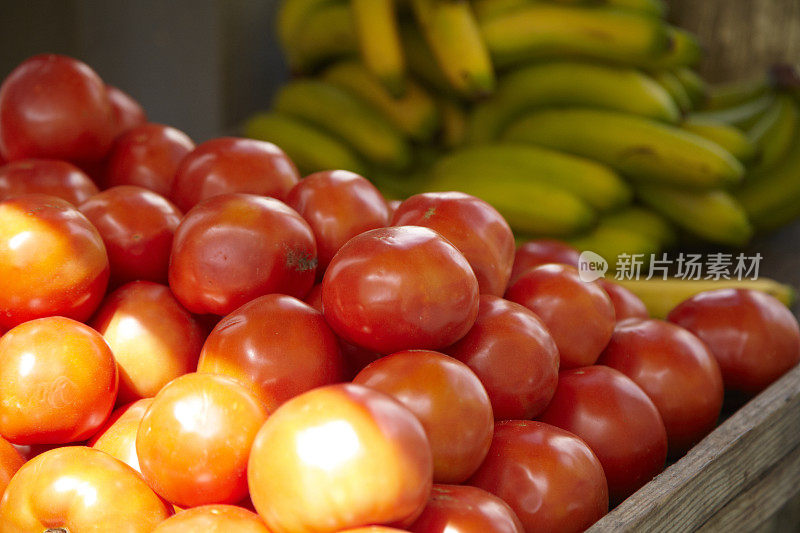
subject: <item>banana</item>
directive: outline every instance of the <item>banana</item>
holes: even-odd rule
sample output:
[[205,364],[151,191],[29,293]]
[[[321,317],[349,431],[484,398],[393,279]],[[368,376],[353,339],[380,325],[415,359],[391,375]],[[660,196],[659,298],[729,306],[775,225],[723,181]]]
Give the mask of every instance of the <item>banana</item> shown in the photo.
[[658,248],[668,248],[675,245],[677,241],[677,234],[671,223],[663,217],[651,210],[637,206],[629,206],[617,212],[606,215],[601,222],[607,226],[621,228],[631,232],[642,234],[658,244]]
[[695,72],[686,66],[675,69],[674,74],[683,86],[690,100],[692,109],[698,109],[704,106],[708,95],[708,84]]
[[743,207],[725,190],[689,191],[654,185],[642,185],[637,188],[637,195],[643,203],[662,215],[676,225],[707,241],[724,245],[741,246],[747,243],[752,236],[753,229]]
[[660,69],[665,70],[693,66],[699,62],[703,54],[702,48],[696,37],[690,33],[682,29],[670,26],[667,30],[668,45],[666,49],[659,57],[655,59],[646,66],[651,69]]
[[757,290],[772,295],[788,307],[792,305],[796,299],[796,293],[793,287],[768,278],[733,280],[694,280],[674,278],[663,279],[653,278],[654,279],[622,280],[617,282],[632,292],[644,302],[652,318],[666,318],[670,311],[683,301],[702,292],[723,289],[744,289]]
[[373,107],[381,114],[396,128],[415,141],[426,142],[431,140],[436,132],[440,122],[439,111],[434,100],[426,90],[413,80],[406,80],[404,97],[394,98],[380,81],[358,61],[345,61],[333,65],[323,72],[321,79],[352,93]]
[[748,129],[754,125],[767,111],[775,101],[775,95],[771,92],[741,104],[731,107],[715,110],[701,111],[694,114],[695,117],[729,124],[744,129]]
[[458,92],[470,98],[485,96],[493,92],[495,83],[494,71],[490,57],[479,31],[478,25],[470,4],[465,0],[410,0],[413,10],[425,37],[442,71],[449,82]]
[[768,93],[772,88],[772,83],[768,76],[760,76],[762,77],[747,80],[743,80],[722,84],[712,85],[709,89],[707,101],[704,110],[719,110],[734,107],[756,99]]
[[398,97],[403,95],[405,88],[405,62],[397,22],[395,0],[350,0],[357,35],[362,58],[365,65],[381,82],[392,95]]
[[628,9],[650,15],[656,17],[661,18],[665,16],[667,12],[667,6],[665,0],[605,0],[604,4],[613,7],[623,9]]
[[486,142],[497,138],[511,121],[534,108],[571,105],[610,109],[644,116],[672,123],[678,122],[680,113],[668,92],[651,78],[635,69],[572,61],[559,61],[522,67],[500,78],[495,96],[491,99],[476,105],[470,117],[469,141],[475,143]]
[[439,101],[442,126],[441,131],[441,142],[447,149],[454,149],[464,144],[467,138],[468,120],[465,112],[460,104],[450,99],[444,98]]
[[[637,12],[655,17],[662,18],[666,13],[666,3],[662,0],[548,0],[552,3],[564,4],[568,5],[603,6],[628,10]],[[474,0],[473,2],[476,13],[482,16],[494,14],[501,12],[510,8],[514,8],[521,5],[533,3],[536,0]]]
[[347,3],[325,3],[317,10],[310,14],[303,25],[301,34],[294,42],[291,49],[287,52],[290,68],[295,72],[303,73],[312,71],[321,64],[333,59],[356,54],[358,49],[356,33],[350,8]]
[[480,19],[480,28],[490,53],[497,66],[502,67],[544,58],[563,57],[580,57],[637,66],[646,66],[669,49],[670,42],[666,25],[657,19],[631,12],[601,7],[578,7],[539,3],[531,3]]
[[[575,195],[591,207],[599,211],[608,211],[629,204],[632,198],[632,192],[629,186],[612,170],[598,163],[544,148],[522,144],[499,143],[477,146],[468,146],[445,156],[435,164],[435,172],[453,176],[480,173],[490,185],[496,173],[504,173],[508,182],[512,175],[525,182],[538,182],[565,190]],[[534,212],[538,206],[532,204],[529,209]],[[506,170],[509,166],[514,168],[513,172]]]
[[585,235],[569,240],[570,244],[581,251],[591,251],[600,255],[609,263],[609,270],[614,270],[621,256],[625,254],[640,256],[641,263],[646,264],[653,255],[661,251],[661,247],[658,241],[643,233],[638,232],[631,228],[621,227],[615,224],[610,224],[601,219],[597,226]]
[[325,6],[337,3],[339,0],[285,0],[280,3],[276,16],[276,31],[280,45],[284,52],[291,57],[294,52],[294,49],[304,29],[304,26],[309,16],[321,8]]
[[507,129],[502,138],[509,141],[528,142],[582,156],[602,162],[634,180],[656,184],[707,188],[730,185],[740,181],[744,173],[743,167],[738,160],[719,146],[699,136],[672,126],[647,119],[615,112],[585,109],[567,108],[538,111],[525,116]]
[[512,9],[515,9],[533,2],[535,0],[473,0],[472,3],[475,14],[479,19],[481,19],[494,16]]
[[345,141],[361,156],[370,163],[392,170],[401,170],[408,166],[411,158],[410,147],[402,133],[368,105],[350,93],[332,84],[316,80],[298,80],[285,85],[279,92],[275,100],[274,109],[302,119]]
[[688,113],[692,108],[692,103],[688,93],[685,88],[676,75],[669,71],[658,71],[651,76],[668,92],[679,109],[683,113]]
[[701,119],[694,117],[690,117],[680,126],[684,129],[707,139],[717,144],[722,147],[741,162],[746,164],[754,160],[758,152],[756,146],[748,137],[744,132],[737,128],[724,123]]
[[753,144],[758,147],[760,157],[757,165],[754,169],[756,172],[766,170],[775,166],[787,153],[794,137],[794,133],[800,123],[798,119],[798,107],[793,98],[787,95],[779,95],[770,108],[747,132],[748,137]]
[[251,117],[244,126],[243,134],[248,137],[271,142],[281,147],[297,166],[302,175],[306,175],[320,170],[337,169],[349,170],[363,175],[365,171],[364,165],[352,150],[343,143],[314,127],[294,117],[278,112],[262,112]]
[[451,85],[439,67],[428,44],[414,23],[403,23],[400,28],[403,47],[409,71],[418,79],[426,85],[440,94],[455,98],[461,97]]

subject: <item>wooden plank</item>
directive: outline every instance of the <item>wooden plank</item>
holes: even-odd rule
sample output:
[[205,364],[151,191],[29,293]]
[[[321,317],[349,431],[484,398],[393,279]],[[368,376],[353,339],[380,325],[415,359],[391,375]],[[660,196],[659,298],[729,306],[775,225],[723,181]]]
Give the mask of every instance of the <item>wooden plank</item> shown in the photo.
[[697,530],[715,514],[800,444],[800,367],[796,367],[734,414],[682,458],[589,529],[593,532],[612,531],[673,531],[680,532]]

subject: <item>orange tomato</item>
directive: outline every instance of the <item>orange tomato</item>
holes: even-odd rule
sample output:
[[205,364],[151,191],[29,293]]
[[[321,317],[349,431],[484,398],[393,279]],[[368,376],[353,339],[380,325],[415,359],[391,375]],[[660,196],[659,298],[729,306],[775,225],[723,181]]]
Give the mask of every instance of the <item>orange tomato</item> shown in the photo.
[[121,407],[115,410],[106,422],[86,445],[107,453],[123,462],[135,470],[141,472],[136,451],[136,437],[141,420],[152,402],[152,398],[146,398]]
[[6,440],[0,437],[0,496],[3,494],[10,480],[13,476],[25,462],[26,460],[14,446]]
[[157,526],[152,533],[212,533],[216,532],[223,533],[227,532],[244,533],[270,533],[263,521],[258,515],[240,507],[229,505],[207,505],[180,511]]

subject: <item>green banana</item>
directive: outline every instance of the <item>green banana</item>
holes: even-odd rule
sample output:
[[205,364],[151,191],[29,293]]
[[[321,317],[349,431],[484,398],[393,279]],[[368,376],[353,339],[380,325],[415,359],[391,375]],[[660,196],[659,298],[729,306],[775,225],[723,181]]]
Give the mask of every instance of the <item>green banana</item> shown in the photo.
[[371,107],[352,94],[327,82],[315,80],[298,80],[285,85],[279,92],[275,100],[274,109],[295,116],[315,125],[349,144],[357,153],[369,162],[393,170],[401,170],[408,166],[411,158],[410,147],[402,133],[394,127]]
[[660,69],[665,70],[693,66],[699,62],[703,54],[702,48],[696,37],[690,33],[682,29],[670,26],[667,30],[668,45],[666,50],[657,58],[645,66],[651,69]]
[[597,226],[585,235],[568,240],[570,244],[581,251],[591,251],[598,254],[608,261],[610,270],[614,270],[620,257],[624,255],[639,255],[644,265],[648,262],[651,256],[661,251],[661,247],[658,241],[643,233],[638,232],[631,228],[621,227],[615,224],[609,224],[602,218]]
[[689,191],[654,185],[640,185],[637,189],[637,195],[643,203],[662,215],[674,224],[707,241],[724,245],[741,246],[747,243],[752,236],[753,229],[743,208],[730,194],[723,190]]
[[[602,6],[634,11],[651,16],[661,18],[666,14],[666,3],[662,0],[548,0],[549,2],[561,4],[585,6]],[[510,8],[515,8],[521,5],[533,3],[538,0],[474,0],[473,2],[476,13],[482,16],[490,15],[499,13]]]
[[683,86],[690,100],[692,109],[698,109],[704,106],[708,95],[708,84],[695,72],[686,66],[675,69],[674,74]]
[[283,50],[290,58],[294,54],[294,50],[305,28],[304,27],[308,18],[322,7],[333,4],[340,3],[340,0],[285,0],[280,3],[276,16],[276,31],[280,45]]
[[318,129],[292,116],[278,112],[262,112],[251,117],[244,125],[243,134],[248,137],[271,142],[281,147],[296,165],[301,174],[306,175],[320,170],[337,169],[349,170],[363,175],[365,171],[364,165],[352,150],[343,143]]
[[763,76],[753,79],[743,80],[710,86],[707,101],[704,110],[719,110],[734,107],[756,99],[770,92],[772,88],[772,83],[768,76]]
[[707,188],[730,185],[740,181],[745,170],[738,160],[718,145],[692,133],[648,119],[615,112],[585,109],[556,109],[538,111],[525,116],[507,129],[502,138],[509,141],[528,142],[582,156],[602,162],[634,180],[665,185],[686,186],[696,188]]
[[741,162],[746,164],[754,160],[757,154],[757,150],[756,146],[748,137],[744,132],[737,128],[724,123],[701,119],[694,117],[690,117],[680,126],[684,129],[707,139],[719,145]]
[[412,139],[421,142],[426,142],[432,139],[438,128],[440,121],[439,113],[434,100],[426,90],[413,80],[406,80],[404,97],[394,98],[380,81],[358,61],[345,61],[333,65],[323,72],[321,79],[348,91],[369,104],[385,117],[393,126]]
[[694,114],[695,117],[729,124],[744,129],[748,129],[754,125],[767,111],[775,101],[775,95],[770,92],[754,99],[732,107],[715,110],[701,111]]
[[540,107],[572,105],[610,109],[649,117],[658,120],[675,123],[679,118],[679,110],[666,90],[648,76],[634,69],[570,61],[560,61],[527,66],[511,72],[500,79],[495,97],[476,105],[470,117],[469,141],[475,143],[486,142],[497,138],[511,121],[527,111]]
[[794,137],[794,133],[800,124],[797,104],[791,96],[781,94],[777,96],[775,101],[770,108],[747,132],[748,137],[753,144],[758,147],[760,157],[757,166],[753,169],[757,171],[766,170],[775,166],[787,153]]
[[[521,180],[528,182],[540,182],[547,185],[563,189],[575,195],[591,207],[599,211],[608,211],[630,203],[633,194],[630,188],[619,176],[610,169],[598,163],[552,150],[524,144],[499,143],[476,146],[469,146],[446,155],[435,164],[435,171],[450,176],[480,172],[490,184],[495,179],[493,175],[497,172],[505,172],[508,181],[511,172],[502,170],[512,166]],[[530,211],[536,210],[537,206],[532,204]]]
[[679,109],[683,113],[688,113],[692,108],[692,102],[687,91],[676,75],[669,71],[660,71],[652,74],[653,78],[668,92]]
[[674,246],[677,241],[677,234],[671,223],[662,216],[651,210],[637,206],[629,206],[617,212],[606,215],[601,222],[608,226],[621,228],[634,233],[642,234],[658,244],[659,248],[668,248]]
[[460,104],[450,99],[444,98],[439,100],[442,127],[441,130],[441,142],[443,146],[449,149],[457,148],[465,143],[467,137],[468,121],[466,113]]
[[531,3],[480,19],[480,28],[490,53],[496,64],[502,67],[538,59],[557,57],[580,57],[637,66],[648,66],[653,60],[666,52],[670,44],[666,25],[657,19],[631,12],[601,7],[578,7],[549,4]]
[[403,47],[409,71],[426,85],[438,93],[456,98],[461,97],[452,86],[439,67],[427,42],[416,25],[412,23],[403,23],[400,28]]
[[292,47],[287,53],[290,68],[296,72],[310,72],[320,65],[333,59],[356,54],[358,49],[355,27],[349,5],[345,3],[331,3],[323,5],[316,11],[309,15],[302,28],[302,35],[293,43]]
[[496,15],[531,3],[535,0],[473,0],[472,3],[475,14],[479,19],[496,16]]
[[394,97],[403,95],[405,88],[405,62],[397,22],[395,0],[350,0],[362,59],[368,70],[372,72],[377,78]]

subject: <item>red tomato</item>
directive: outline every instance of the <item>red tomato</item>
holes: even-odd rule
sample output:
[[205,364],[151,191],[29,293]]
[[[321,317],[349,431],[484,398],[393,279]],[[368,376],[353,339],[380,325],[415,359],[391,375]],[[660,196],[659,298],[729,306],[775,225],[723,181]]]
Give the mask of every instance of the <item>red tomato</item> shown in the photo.
[[169,258],[174,234],[182,218],[182,213],[169,201],[156,193],[140,187],[130,186],[118,186],[99,193],[80,205],[79,209],[95,226],[103,239],[109,258],[111,277],[115,284],[138,280],[147,280],[163,283],[167,282]]
[[636,383],[619,371],[603,366],[592,366],[561,372],[556,393],[546,410],[539,416],[539,420],[570,431],[585,441],[597,456],[605,471],[612,503],[618,503],[647,483],[664,468],[667,451],[667,436],[663,421],[655,405]]
[[632,319],[618,324],[610,342],[598,363],[619,370],[639,385],[657,407],[666,428],[670,454],[677,457],[684,453],[714,428],[723,403],[723,388],[722,377],[716,360],[703,342],[687,330],[664,321]]
[[140,423],[146,411],[152,403],[152,398],[146,398],[123,406],[115,410],[108,419],[92,438],[88,441],[87,446],[100,450],[123,462],[138,472],[140,472],[138,457],[136,451],[136,437]]
[[69,57],[52,54],[44,54],[29,58],[13,70],[5,79],[0,87],[0,151],[8,161],[29,158],[47,158],[83,162],[99,161],[107,153],[114,136],[112,107],[102,80],[88,65]]
[[101,335],[84,324],[62,317],[50,317],[27,322],[7,332],[0,340],[0,416],[0,434],[12,442],[20,444],[53,444],[80,441],[92,435],[109,415],[116,399],[118,378],[116,365],[111,351]]
[[2,437],[0,437],[0,497],[2,496],[10,480],[26,461],[26,460],[14,446]]
[[606,514],[609,505],[607,484],[603,469],[596,456],[583,440],[568,432],[544,423],[528,421],[504,421],[496,424],[491,448],[485,461],[468,483],[494,494],[506,502],[514,511],[527,532],[544,531],[573,532],[582,531]]
[[800,332],[797,321],[790,311],[775,298],[759,291],[736,289],[720,289],[699,294],[683,302],[670,312],[668,320],[688,329],[705,342],[719,363],[725,388],[753,395],[764,389],[800,361]]
[[290,189],[299,181],[299,174],[293,163],[281,149],[272,143],[250,139],[238,138],[218,138],[202,143],[183,159],[176,173],[172,187],[171,198],[182,210],[187,211],[203,200],[222,194],[233,193],[246,193],[273,197],[284,201]]
[[116,139],[109,154],[106,170],[106,177],[109,186],[132,185],[143,187],[166,197],[170,194],[174,177],[183,158],[194,149],[195,145],[187,135],[178,129],[158,124],[144,124],[130,130]]
[[77,206],[99,192],[98,188],[90,178],[81,170],[68,162],[55,160],[37,159],[27,159],[13,162],[0,167],[0,200],[31,193],[39,193],[59,197]]
[[397,209],[392,219],[392,226],[411,225],[427,227],[438,232],[455,246],[465,256],[477,277],[480,293],[502,296],[506,288],[514,259],[514,238],[510,227],[501,214],[486,202],[473,196],[458,192],[434,192],[415,195],[404,201]]
[[297,213],[279,200],[245,194],[229,194],[208,199],[186,214],[175,234],[169,269],[169,284],[175,295],[187,309],[198,314],[226,315],[250,300],[266,294],[280,293],[303,298],[313,286],[317,261],[315,240],[311,228]]
[[393,216],[397,209],[401,204],[403,202],[400,200],[395,199],[393,200],[388,200],[387,203],[390,213],[390,218],[393,217]]
[[409,528],[414,533],[523,533],[523,526],[512,509],[504,501],[490,493],[476,487],[461,485],[433,485],[431,496],[422,514]]
[[325,322],[322,314],[308,305],[290,296],[271,294],[252,300],[224,318],[212,331],[203,346],[197,369],[201,372],[225,375],[235,378],[250,388],[271,411],[290,398],[315,387],[343,380],[343,363],[336,337]]
[[161,388],[173,379],[195,370],[205,336],[203,328],[193,316],[180,305],[166,286],[144,281],[125,284],[108,296],[93,319],[92,326],[103,335],[111,348],[119,367],[120,379],[118,405],[142,398],[155,396]]
[[248,466],[250,495],[257,510],[273,531],[306,531],[329,532],[371,524],[390,524],[414,520],[424,508],[431,490],[433,466],[430,448],[423,427],[413,414],[391,397],[363,386],[352,384],[338,384],[315,389],[287,401],[269,417],[259,432],[253,445]]
[[67,201],[50,196],[36,194],[19,197],[0,202],[0,327],[10,328],[26,321],[41,317],[60,315],[83,321],[91,315],[100,303],[107,285],[109,273],[108,258],[100,235],[91,223]]
[[270,533],[263,521],[258,515],[240,507],[229,505],[207,505],[181,511],[158,525],[152,533],[197,533],[204,532],[208,533],[215,532],[222,533],[226,532],[237,533]]
[[544,264],[555,263],[577,267],[580,254],[578,250],[570,245],[560,241],[548,239],[539,239],[526,242],[516,250],[511,276],[509,282],[509,286],[515,282],[523,273],[530,269]]
[[425,429],[433,455],[434,472],[433,478],[436,483],[460,483],[467,479],[478,467],[485,457],[490,445],[493,431],[493,418],[490,400],[478,377],[464,364],[441,353],[423,350],[408,350],[384,357],[368,365],[353,379],[353,383],[364,385],[389,395],[401,403],[419,419]]
[[596,281],[603,289],[609,297],[614,307],[616,320],[618,322],[630,318],[636,318],[645,319],[649,318],[649,313],[643,301],[631,291],[620,285],[605,279],[601,278]]
[[297,211],[309,224],[314,232],[318,248],[319,263],[317,272],[320,279],[336,252],[351,238],[368,230],[387,226],[389,222],[389,211],[385,200],[381,194],[369,181],[354,173],[342,170],[315,173],[303,179],[289,191],[286,203]]
[[163,388],[154,399],[141,421],[136,440],[136,448],[142,474],[150,486],[165,499],[183,508],[216,503],[236,503],[247,495],[246,471],[249,452],[257,432],[266,419],[267,413],[260,401],[236,380],[223,376],[193,373],[179,377]]
[[491,401],[495,420],[534,418],[545,408],[554,394],[558,378],[559,354],[555,342],[544,324],[533,312],[518,304],[490,295],[482,295],[477,320],[467,335],[455,344],[445,349],[445,352],[465,363],[473,370],[485,387]]
[[105,453],[88,447],[72,446],[48,451],[27,462],[11,480],[0,504],[0,521],[5,531],[22,532],[41,532],[62,529],[72,532],[97,531],[101,525],[119,531],[134,533],[149,533],[172,513],[168,505],[156,495],[133,469]]
[[594,364],[611,337],[615,322],[614,307],[609,297],[596,282],[584,282],[580,278],[576,268],[559,264],[548,264],[528,270],[509,288],[506,294],[507,299],[525,306],[540,317],[550,332],[559,350],[561,370]]
[[478,283],[469,263],[455,247],[433,230],[412,225],[371,230],[353,238],[338,252],[330,264],[323,280],[323,306],[326,319],[337,334],[349,342],[379,353],[391,353],[407,349],[440,349],[462,338],[474,323],[478,309]]
[[146,114],[143,108],[133,97],[116,87],[110,85],[106,85],[107,96],[111,105],[114,136],[114,138],[130,130],[147,122]]

